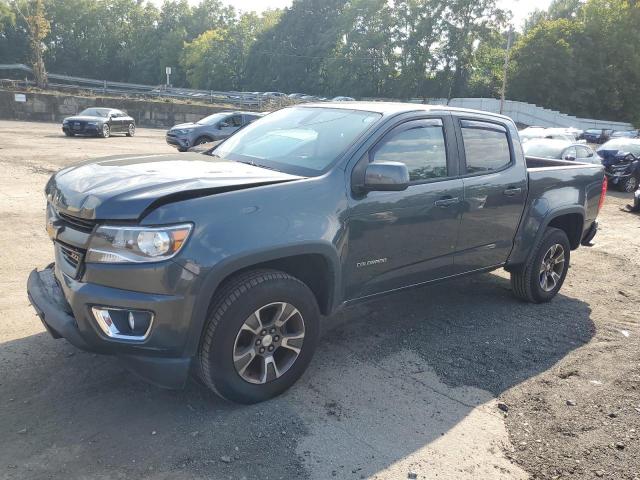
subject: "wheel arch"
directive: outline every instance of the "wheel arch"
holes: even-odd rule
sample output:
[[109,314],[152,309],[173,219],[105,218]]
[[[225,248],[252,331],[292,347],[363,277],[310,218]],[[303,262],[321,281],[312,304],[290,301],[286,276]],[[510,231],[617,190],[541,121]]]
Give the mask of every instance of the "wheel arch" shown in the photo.
[[340,264],[337,253],[330,245],[302,245],[296,247],[280,249],[268,252],[260,252],[235,259],[225,261],[215,266],[200,282],[193,312],[189,338],[186,350],[188,355],[195,355],[216,292],[231,278],[239,274],[252,270],[261,269],[270,269],[282,271],[299,279],[309,287],[317,300],[320,311],[323,315],[329,315],[336,309],[340,301]]
[[520,252],[513,251],[505,267],[506,271],[513,271],[519,269],[528,262],[533,252],[534,248],[540,241],[545,232],[548,227],[558,228],[566,233],[572,250],[577,249],[580,245],[584,228],[585,216],[585,212],[584,208],[578,205],[561,207],[547,211],[545,215],[538,219],[533,219],[538,225],[534,235],[527,235],[528,240],[526,240],[527,248],[526,254],[522,256],[522,249],[520,246]]

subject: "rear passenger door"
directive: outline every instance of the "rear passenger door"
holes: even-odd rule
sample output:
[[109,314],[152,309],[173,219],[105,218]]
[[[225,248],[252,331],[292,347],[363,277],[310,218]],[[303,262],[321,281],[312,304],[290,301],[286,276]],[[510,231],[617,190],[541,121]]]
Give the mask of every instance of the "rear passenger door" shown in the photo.
[[[464,199],[462,207],[462,218],[455,256],[456,274],[503,264],[510,253],[523,211],[526,197],[527,179],[526,168],[519,143],[515,145],[507,123],[501,123],[497,120],[482,120],[457,117],[458,144],[462,162],[461,170],[464,187]],[[516,161],[517,153],[521,157]]]
[[411,183],[405,191],[395,192],[372,191],[350,198],[350,214],[347,220],[347,245],[344,263],[346,298],[352,299],[371,295],[448,276],[452,273],[454,254],[460,219],[460,208],[463,192],[461,179],[457,178],[458,168],[457,150],[451,117],[447,115],[437,118],[426,118],[404,121],[390,130],[362,157],[353,171],[353,175],[363,171],[368,163],[383,162],[401,162],[407,165]]

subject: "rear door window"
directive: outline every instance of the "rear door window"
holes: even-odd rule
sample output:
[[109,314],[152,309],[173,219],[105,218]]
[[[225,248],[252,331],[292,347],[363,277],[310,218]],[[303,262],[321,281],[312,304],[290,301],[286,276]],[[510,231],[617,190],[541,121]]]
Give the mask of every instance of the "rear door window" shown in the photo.
[[510,145],[506,128],[500,125],[487,122],[464,120],[460,122],[466,162],[466,174],[478,174],[489,173],[505,168],[512,162]]

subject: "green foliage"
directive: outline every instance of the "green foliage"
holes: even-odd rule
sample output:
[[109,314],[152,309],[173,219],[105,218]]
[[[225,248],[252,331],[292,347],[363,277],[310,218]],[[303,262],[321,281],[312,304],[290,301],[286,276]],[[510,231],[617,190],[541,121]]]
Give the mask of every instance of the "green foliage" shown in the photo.
[[[289,9],[241,14],[218,0],[201,0],[197,5],[187,0],[165,0],[161,5],[147,0],[0,0],[0,63],[33,62],[34,45],[38,45],[48,71],[111,80],[153,84],[165,83],[165,67],[171,66],[173,85],[215,90],[273,90],[314,94],[393,98],[486,96],[498,97],[502,83],[508,14],[493,0],[294,0]],[[535,10],[525,22],[523,33],[516,35],[509,72],[507,96],[582,116],[640,122],[640,5],[635,0],[553,0],[547,10]],[[34,44],[27,15],[19,15],[19,5],[42,5],[50,31]]]
[[576,115],[640,123],[640,51],[637,47],[640,43],[640,6],[627,0],[590,0],[585,3],[565,1],[562,9],[557,1],[551,6],[547,16],[540,20],[519,39],[514,49],[512,74],[510,81],[509,96]]

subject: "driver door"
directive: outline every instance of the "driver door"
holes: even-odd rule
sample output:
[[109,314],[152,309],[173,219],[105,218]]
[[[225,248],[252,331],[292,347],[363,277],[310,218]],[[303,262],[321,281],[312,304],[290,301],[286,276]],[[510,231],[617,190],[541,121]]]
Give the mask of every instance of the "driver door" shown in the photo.
[[405,163],[409,170],[411,183],[406,190],[395,192],[372,191],[351,200],[350,216],[347,220],[347,252],[344,258],[345,294],[346,299],[356,299],[452,275],[454,266],[453,260],[462,212],[463,182],[457,175],[457,149],[453,132],[444,126],[452,124],[449,116],[410,120],[397,125],[382,138],[355,167],[354,171],[360,167],[360,162],[370,163],[391,161]]

